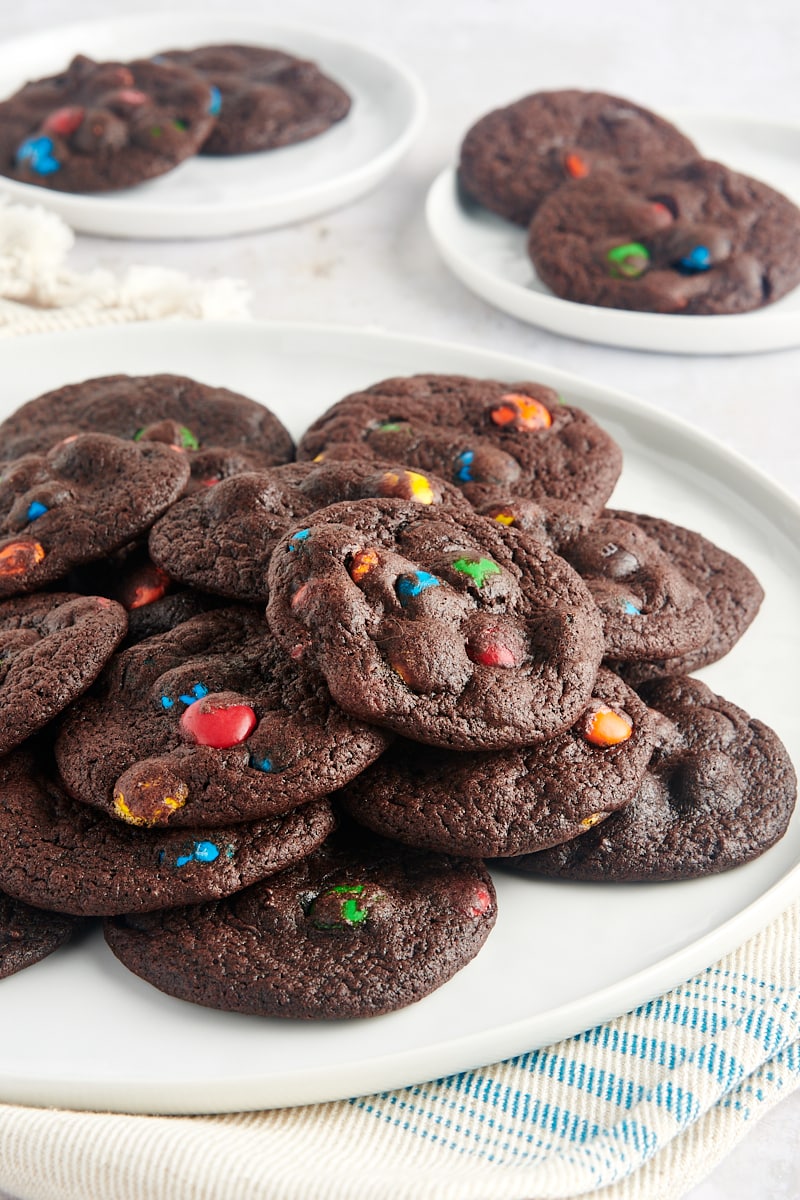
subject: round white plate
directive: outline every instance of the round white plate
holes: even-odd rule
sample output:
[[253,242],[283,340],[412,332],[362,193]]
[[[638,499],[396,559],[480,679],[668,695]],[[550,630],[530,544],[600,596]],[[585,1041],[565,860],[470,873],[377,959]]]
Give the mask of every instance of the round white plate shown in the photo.
[[195,156],[162,177],[123,191],[86,195],[62,193],[0,177],[0,189],[15,201],[42,205],[60,215],[78,232],[128,238],[202,238],[221,237],[271,228],[309,218],[352,201],[383,180],[410,146],[424,121],[425,99],[419,82],[400,64],[366,49],[316,32],[285,27],[256,18],[201,15],[191,17],[152,13],[144,17],[131,17],[62,27],[8,41],[0,47],[0,96],[9,96],[28,80],[44,77],[63,68],[76,52],[107,60],[127,60],[173,48],[190,48],[212,43],[237,42],[272,46],[311,60],[350,92],[353,102],[349,115],[322,135],[296,145],[253,154],[224,157]]
[[[705,316],[640,313],[579,304],[556,297],[539,280],[526,251],[527,231],[493,214],[461,193],[454,169],[446,169],[436,178],[428,194],[426,212],[429,231],[445,263],[468,288],[496,307],[528,323],[581,340],[641,350],[696,354],[743,354],[787,348],[800,344],[800,288],[764,309],[744,314]],[[695,141],[705,157],[718,159],[732,168],[759,178],[800,203],[800,126],[710,115],[686,114],[674,118],[682,130]]]
[[[800,892],[800,813],[783,840],[758,860],[726,875],[683,883],[625,886],[582,885],[527,880],[496,872],[500,918],[481,953],[439,991],[400,1012],[369,1020],[312,1023],[274,1020],[215,1012],[167,997],[126,971],[106,948],[98,932],[0,984],[0,1100],[31,1104],[151,1112],[199,1112],[264,1108],[346,1097],[425,1080],[529,1050],[623,1012],[691,975],[748,936]],[[247,392],[272,407],[296,434],[336,398],[383,377],[420,371],[462,372],[499,378],[539,378],[593,414],[624,447],[625,469],[612,502],[696,527],[750,564],[766,586],[767,599],[754,625],[726,659],[704,672],[710,685],[774,727],[800,761],[800,712],[794,688],[800,673],[800,507],[740,459],[688,426],[623,395],[525,360],[432,342],[328,327],[165,323],[24,339],[4,345],[1,416],[20,402],[54,386],[104,373],[176,371]]]

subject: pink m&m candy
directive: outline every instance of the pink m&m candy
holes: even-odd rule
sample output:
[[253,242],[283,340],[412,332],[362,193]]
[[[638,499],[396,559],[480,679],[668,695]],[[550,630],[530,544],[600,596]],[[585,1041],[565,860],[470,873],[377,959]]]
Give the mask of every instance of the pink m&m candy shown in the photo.
[[85,114],[84,108],[76,106],[71,106],[58,109],[49,114],[43,123],[42,128],[46,133],[53,133],[63,137],[68,137],[82,124]]

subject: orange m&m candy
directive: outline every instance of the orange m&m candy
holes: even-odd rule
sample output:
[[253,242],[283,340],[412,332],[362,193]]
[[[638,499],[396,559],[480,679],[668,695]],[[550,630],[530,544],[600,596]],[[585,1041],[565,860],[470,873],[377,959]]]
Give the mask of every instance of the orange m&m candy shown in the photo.
[[358,552],[353,557],[350,563],[349,569],[349,573],[354,582],[358,582],[378,565],[379,559],[376,551],[371,549]]
[[0,551],[0,577],[23,575],[44,559],[45,551],[40,543],[31,541],[18,541],[6,544]]
[[602,747],[607,747],[619,744],[629,739],[633,731],[632,723],[627,719],[606,706],[602,706],[586,715],[583,733],[585,740],[594,745]]
[[169,588],[171,581],[167,573],[157,566],[153,565],[142,568],[129,583],[122,601],[125,607],[130,611],[149,604],[163,598]]
[[501,404],[491,409],[490,416],[493,423],[502,427],[513,426],[518,429],[530,431],[549,428],[552,423],[552,417],[548,409],[540,401],[525,395],[509,393],[501,396]]
[[565,155],[564,160],[564,167],[567,173],[573,178],[577,179],[584,178],[590,174],[590,167],[583,158],[574,151]]

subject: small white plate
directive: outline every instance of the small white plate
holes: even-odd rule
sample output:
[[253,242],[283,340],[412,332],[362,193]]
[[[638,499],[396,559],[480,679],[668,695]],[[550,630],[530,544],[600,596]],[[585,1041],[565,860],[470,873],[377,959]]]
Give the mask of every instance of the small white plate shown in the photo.
[[190,48],[220,42],[268,45],[311,60],[349,91],[354,103],[347,117],[320,136],[295,145],[254,154],[225,157],[194,156],[167,174],[129,190],[76,196],[0,177],[0,189],[18,202],[42,205],[60,215],[78,232],[126,238],[212,238],[252,232],[304,220],[354,200],[375,186],[391,171],[418,134],[424,118],[425,99],[419,82],[401,64],[363,48],[316,32],[279,26],[265,20],[204,15],[151,15],[67,26],[7,41],[0,49],[0,96],[9,96],[28,80],[44,77],[63,68],[77,52],[101,59],[124,61],[174,48]]
[[[276,1107],[352,1096],[434,1078],[544,1045],[626,1011],[690,976],[742,941],[800,893],[800,811],[783,840],[755,862],[723,875],[684,883],[608,886],[536,881],[497,872],[499,921],[479,955],[437,992],[404,1010],[371,1020],[332,1022],[285,1021],[214,1012],[164,995],[125,970],[106,948],[98,932],[0,983],[0,1101],[136,1112],[208,1112]],[[703,673],[709,685],[773,727],[800,762],[800,715],[795,682],[800,674],[800,507],[737,456],[685,424],[617,392],[524,359],[387,334],[302,325],[164,323],[21,339],[4,344],[0,420],[18,403],[55,386],[106,373],[174,371],[243,391],[272,407],[296,436],[337,397],[385,377],[425,370],[509,379],[539,378],[591,412],[622,445],[626,464],[612,502],[694,527],[747,562],[765,584],[766,601],[752,628],[726,658]]]
[[[741,354],[783,349],[800,344],[800,287],[776,303],[751,313],[716,316],[701,316],[640,313],[580,304],[556,297],[539,281],[526,250],[527,231],[493,214],[461,193],[454,169],[446,169],[436,178],[428,194],[426,210],[429,231],[445,263],[468,288],[491,304],[525,322],[581,340],[641,350],[694,354]],[[694,140],[705,157],[717,159],[732,168],[759,178],[800,204],[800,126],[712,115],[686,114],[675,116],[675,123]]]

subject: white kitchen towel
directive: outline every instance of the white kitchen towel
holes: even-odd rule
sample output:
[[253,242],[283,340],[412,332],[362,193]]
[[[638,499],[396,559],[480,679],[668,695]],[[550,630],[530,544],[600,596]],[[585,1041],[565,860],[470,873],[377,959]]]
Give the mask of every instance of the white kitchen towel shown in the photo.
[[244,282],[226,278],[202,281],[168,268],[139,266],[131,268],[120,278],[101,268],[83,274],[70,269],[67,261],[75,240],[72,230],[56,215],[41,208],[13,204],[0,195],[0,336],[63,330],[113,323],[172,318],[238,319],[249,316],[250,295]]
[[0,1105],[0,1188],[23,1200],[544,1200],[591,1195],[606,1200],[676,1200],[714,1167],[759,1116],[800,1084],[800,902],[745,945],[685,983],[627,1015],[545,1048],[431,1083],[351,1100],[284,1110],[186,1118],[93,1114]]

